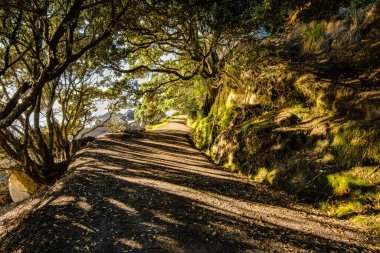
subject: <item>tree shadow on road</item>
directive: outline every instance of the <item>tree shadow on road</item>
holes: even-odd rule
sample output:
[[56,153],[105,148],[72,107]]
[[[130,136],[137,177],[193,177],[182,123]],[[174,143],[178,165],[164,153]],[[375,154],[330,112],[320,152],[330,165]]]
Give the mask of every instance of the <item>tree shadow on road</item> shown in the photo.
[[338,221],[321,216],[317,212],[303,211],[283,194],[269,191],[264,187],[249,184],[242,178],[217,168],[207,160],[204,156],[189,145],[185,132],[146,132],[143,137],[126,140],[125,135],[112,135],[98,140],[88,148],[78,154],[68,174],[46,197],[43,204],[23,220],[2,239],[0,248],[1,252],[11,252],[19,250],[23,252],[209,252],[284,251],[342,251],[369,250],[371,245],[355,228]]

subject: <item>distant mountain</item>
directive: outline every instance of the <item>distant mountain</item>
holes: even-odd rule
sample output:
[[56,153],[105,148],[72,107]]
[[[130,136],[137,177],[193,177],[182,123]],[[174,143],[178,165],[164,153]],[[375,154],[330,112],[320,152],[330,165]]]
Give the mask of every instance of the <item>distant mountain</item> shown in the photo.
[[[108,119],[109,119],[109,120],[105,125],[105,126],[100,127],[84,135],[84,137],[90,136],[94,137],[98,136],[102,134],[115,132],[116,131],[108,127],[111,126],[109,125],[115,126],[121,129],[124,129],[126,124],[130,123],[134,121],[134,110],[129,110],[125,113],[120,113],[120,112],[112,116],[110,120],[109,118],[111,113],[106,113],[95,118],[95,125],[99,125],[104,124],[102,123]],[[89,131],[88,130],[88,129],[83,130],[83,132]]]

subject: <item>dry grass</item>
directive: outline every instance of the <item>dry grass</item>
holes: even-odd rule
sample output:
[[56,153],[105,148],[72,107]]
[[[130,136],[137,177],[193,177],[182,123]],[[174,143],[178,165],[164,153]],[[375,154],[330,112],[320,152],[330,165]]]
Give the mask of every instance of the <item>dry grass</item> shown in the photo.
[[305,53],[314,53],[318,52],[324,47],[325,43],[325,30],[323,24],[316,21],[309,22],[311,23],[305,25],[303,32],[304,32],[303,45],[303,49]]

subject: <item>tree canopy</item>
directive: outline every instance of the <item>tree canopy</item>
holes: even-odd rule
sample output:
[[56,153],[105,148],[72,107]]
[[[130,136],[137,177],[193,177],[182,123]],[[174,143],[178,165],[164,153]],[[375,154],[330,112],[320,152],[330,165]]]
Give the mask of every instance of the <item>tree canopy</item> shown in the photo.
[[[124,100],[133,97],[142,98],[141,118],[173,107],[189,112],[201,109],[206,116],[216,98],[224,77],[232,81],[236,79],[230,68],[239,58],[247,45],[258,42],[285,29],[291,11],[308,12],[311,19],[328,15],[331,10],[347,4],[347,1],[329,1],[227,0],[208,1],[192,0],[143,1],[127,0],[61,0],[57,1],[35,0],[29,2],[18,0],[8,0],[0,2],[0,148],[5,152],[26,172],[37,180],[50,181],[49,174],[55,167],[70,160],[70,140],[79,138],[83,130],[91,121],[95,100],[109,98]],[[143,79],[138,86],[134,80]],[[156,101],[164,101],[159,108]],[[96,78],[102,76],[101,81]]]

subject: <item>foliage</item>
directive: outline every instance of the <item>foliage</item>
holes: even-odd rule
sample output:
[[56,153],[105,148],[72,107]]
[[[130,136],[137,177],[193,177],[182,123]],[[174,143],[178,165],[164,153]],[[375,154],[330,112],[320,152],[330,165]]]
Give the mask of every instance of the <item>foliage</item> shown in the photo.
[[261,183],[265,183],[269,185],[273,185],[278,170],[274,169],[274,170],[269,171],[264,167],[262,167],[258,169],[256,173],[252,174],[251,173],[248,177],[256,182]]
[[145,93],[142,99],[142,103],[136,108],[135,115],[135,119],[141,122],[152,124],[158,123],[161,119],[165,117],[165,112],[168,108],[167,109],[165,105],[160,104],[159,95],[155,93]]
[[223,90],[221,90],[216,99],[215,103],[212,105],[210,113],[205,117],[200,113],[199,113],[194,129],[192,136],[196,146],[201,149],[209,149],[213,142],[215,137],[222,132],[231,127],[238,116],[237,108],[232,105],[228,105],[225,101],[227,93]]
[[313,20],[328,20],[332,18],[342,7],[346,7],[350,4],[351,0],[311,0],[313,1],[307,0],[296,1],[296,9],[300,10],[299,17],[300,21],[305,22],[310,22]]
[[370,4],[374,3],[377,0],[352,0],[351,2],[351,6],[355,6],[358,10],[358,8],[362,8],[369,5]]
[[237,164],[230,162],[226,163],[224,163],[223,166],[225,168],[232,172],[239,172],[240,170],[238,166],[237,165]]
[[186,121],[186,125],[191,128],[194,128],[196,123],[196,120],[191,117],[188,117]]
[[349,8],[350,16],[352,20],[354,29],[355,28],[357,28],[360,21],[359,18],[360,20],[359,10],[364,7],[375,2],[375,0],[353,0],[350,5]]
[[[292,107],[278,109],[276,105],[269,107],[258,105],[253,106],[243,105],[238,106],[231,104],[226,100],[229,96],[222,93],[221,100],[214,103],[209,115],[198,118],[192,136],[197,147],[207,150],[212,159],[230,170],[245,174],[248,178],[257,182],[264,183],[297,195],[301,199],[320,203],[321,209],[332,215],[343,218],[354,217],[378,212],[379,190],[378,186],[379,178],[378,173],[379,155],[379,120],[363,120],[349,121],[316,131],[314,129],[322,126],[318,122],[311,124],[313,130],[305,130],[298,126],[299,121],[282,129],[277,121],[278,115],[296,115],[304,122],[312,122],[318,118],[328,122],[334,116],[329,111],[323,112],[316,111],[319,103],[309,103],[305,100]],[[319,89],[323,91],[329,87],[322,85]],[[229,89],[228,95],[237,91]],[[359,165],[372,167],[363,167],[352,168]],[[288,92],[285,88],[282,92]],[[275,99],[272,103],[278,103]]]
[[[333,197],[320,203],[320,209],[328,213],[328,214],[342,218],[349,218],[358,223],[364,224],[373,229],[378,233],[380,232],[378,225],[379,225],[379,221],[376,217],[380,210],[379,199],[380,201],[380,189],[376,186],[379,182],[380,176],[378,173],[372,174],[375,170],[372,168],[368,170],[358,167],[346,172],[332,174],[327,176],[329,184],[332,188],[333,192]],[[360,174],[353,175],[352,172],[363,172]]]
[[49,1],[35,1],[30,5],[26,6],[27,2],[21,1],[7,1],[0,4],[0,28],[2,32],[0,36],[0,147],[18,166],[22,170],[35,180],[41,182],[52,182],[70,158],[70,140],[76,138],[84,127],[91,122],[91,112],[95,109],[93,105],[94,101],[104,98],[103,92],[95,85],[91,85],[93,75],[98,71],[99,62],[94,55],[96,47],[109,37],[118,20],[125,12],[127,8],[124,1],[117,1],[101,2],[94,4],[90,1],[75,0],[62,3]]
[[359,178],[352,177],[345,174],[337,173],[339,174],[331,174],[327,176],[329,183],[333,189],[333,193],[337,196],[341,196],[349,194],[361,194],[363,189],[370,188],[370,185],[366,181]]
[[[225,1],[159,1],[139,4],[135,6],[136,12],[145,13],[149,12],[149,15],[142,15],[137,24],[128,20],[125,25],[123,35],[116,46],[117,52],[112,54],[121,57],[108,57],[108,67],[117,72],[141,78],[148,77],[154,80],[142,90],[159,93],[168,90],[175,86],[184,86],[188,88],[202,83],[203,87],[194,90],[205,97],[202,107],[204,115],[208,114],[218,92],[221,79],[225,74],[229,62],[234,60],[241,52],[241,45],[250,41],[261,40],[267,32],[265,27],[282,26],[273,24],[276,20],[280,23],[284,21],[278,18],[278,12],[287,13],[288,3],[283,5],[284,9],[275,2],[270,1],[261,8],[261,4],[254,1]],[[192,108],[184,108],[194,110],[198,105],[199,99],[188,99]],[[123,57],[131,52],[128,58]],[[152,73],[147,76],[145,72]]]
[[204,88],[203,80],[195,78],[191,81],[179,81],[169,84],[163,88],[160,88],[160,92],[150,90],[157,85],[154,83],[158,81],[153,78],[149,82],[143,83],[140,85],[138,93],[143,93],[141,102],[137,109],[137,115],[138,119],[147,121],[148,122],[156,122],[162,114],[170,109],[175,110],[183,114],[195,115],[204,100]]

